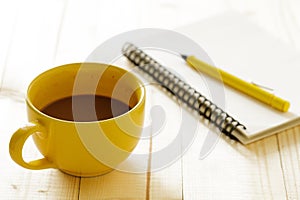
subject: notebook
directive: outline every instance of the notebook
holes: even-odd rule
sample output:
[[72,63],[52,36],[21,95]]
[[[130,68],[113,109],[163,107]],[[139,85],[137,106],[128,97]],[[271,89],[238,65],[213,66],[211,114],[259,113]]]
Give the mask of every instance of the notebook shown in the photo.
[[[289,110],[286,114],[278,111],[231,88],[224,86],[226,103],[224,110],[234,116],[241,123],[246,126],[247,130],[245,134],[236,136],[242,143],[247,144],[300,124],[300,98],[299,89],[300,81],[299,76],[300,68],[300,53],[292,47],[279,40],[261,28],[247,20],[246,18],[236,13],[226,13],[221,16],[217,16],[207,20],[202,21],[175,29],[179,32],[189,37],[199,44],[205,50],[216,66],[240,78],[272,89],[276,95],[290,101],[291,105]],[[202,74],[198,77],[206,75]]]
[[[277,133],[281,131],[300,124],[300,96],[297,92],[300,81],[298,77],[298,68],[300,65],[300,53],[290,46],[277,39],[239,14],[230,12],[188,25],[176,29],[176,31],[185,35],[192,39],[204,49],[206,54],[193,47],[192,48],[176,38],[172,38],[163,31],[148,29],[145,31],[141,29],[134,32],[129,32],[103,44],[102,47],[89,56],[88,60],[93,61],[110,62],[121,50],[126,42],[132,43],[139,47],[160,64],[171,71],[196,90],[214,103],[230,116],[234,118],[233,123],[236,120],[243,125],[238,128],[246,127],[245,131],[238,131],[235,133],[230,130],[228,135],[232,134],[236,138],[243,144],[247,144]],[[188,64],[179,56],[171,52],[161,50],[170,45],[177,52],[188,55],[194,54],[197,58],[202,59],[207,62],[207,54],[215,66],[224,70],[244,80],[268,87],[273,89],[276,96],[278,96],[289,101],[291,105],[288,112],[283,113],[225,85],[203,74],[199,74],[188,66]],[[224,104],[219,104],[219,98],[212,98],[213,88],[206,87],[210,84],[219,85],[223,90],[220,97],[224,99]],[[115,64],[133,69],[127,59],[118,55],[122,59],[118,59],[112,64]],[[147,47],[159,47],[158,49]],[[177,41],[170,44],[174,39]]]

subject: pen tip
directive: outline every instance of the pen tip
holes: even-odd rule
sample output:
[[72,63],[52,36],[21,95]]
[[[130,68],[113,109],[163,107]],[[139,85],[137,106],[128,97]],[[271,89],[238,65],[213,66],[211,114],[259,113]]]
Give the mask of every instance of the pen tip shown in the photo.
[[187,60],[187,57],[189,56],[182,54],[181,53],[181,57],[185,60]]

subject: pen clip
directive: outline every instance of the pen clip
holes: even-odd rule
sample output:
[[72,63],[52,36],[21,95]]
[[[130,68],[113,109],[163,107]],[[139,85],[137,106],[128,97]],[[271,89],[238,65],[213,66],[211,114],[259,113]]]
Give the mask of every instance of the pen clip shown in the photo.
[[267,86],[265,86],[261,84],[257,83],[253,81],[250,81],[250,83],[256,86],[261,88],[262,89],[266,90],[272,93],[274,93],[274,89]]

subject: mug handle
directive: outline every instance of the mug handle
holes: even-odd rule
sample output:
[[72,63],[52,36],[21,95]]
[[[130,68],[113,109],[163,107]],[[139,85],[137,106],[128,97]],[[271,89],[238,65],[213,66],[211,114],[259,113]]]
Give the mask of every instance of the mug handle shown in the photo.
[[35,160],[28,162],[24,161],[22,154],[23,147],[28,137],[33,134],[38,132],[41,133],[45,132],[45,130],[42,126],[37,123],[33,123],[31,124],[26,126],[18,129],[13,135],[11,138],[9,146],[9,150],[11,158],[18,164],[23,167],[29,169],[36,170],[50,168],[56,168],[56,166],[50,161],[46,158],[43,158]]

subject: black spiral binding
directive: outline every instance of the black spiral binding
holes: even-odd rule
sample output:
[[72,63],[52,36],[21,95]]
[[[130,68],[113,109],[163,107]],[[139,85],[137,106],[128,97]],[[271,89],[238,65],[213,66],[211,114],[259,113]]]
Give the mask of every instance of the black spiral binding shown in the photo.
[[131,62],[137,66],[143,71],[149,75],[162,86],[183,102],[189,107],[197,112],[212,123],[223,133],[232,139],[237,140],[237,138],[231,134],[239,125],[244,129],[247,128],[229,115],[224,111],[198,92],[193,88],[175,75],[170,72],[156,61],[132,44],[126,43],[122,49],[124,56],[128,58]]

